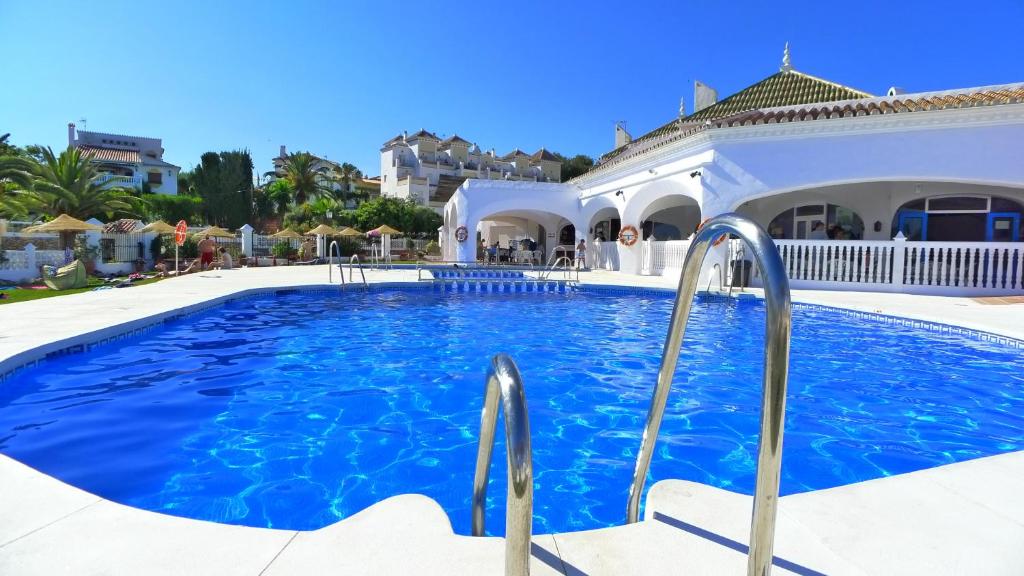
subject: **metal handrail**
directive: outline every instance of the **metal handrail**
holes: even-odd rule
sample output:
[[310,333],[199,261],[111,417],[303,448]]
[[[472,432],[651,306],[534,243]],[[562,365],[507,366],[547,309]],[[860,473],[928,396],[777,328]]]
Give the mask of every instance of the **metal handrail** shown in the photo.
[[329,246],[328,253],[329,284],[332,283],[332,278],[333,260],[336,247],[339,260],[339,274],[341,278],[341,285],[343,289],[345,285],[344,276],[341,260],[342,256],[340,252],[340,247],[337,241],[332,241]]
[[354,254],[350,257],[349,266],[349,282],[353,281],[353,267],[356,262],[360,263],[359,268],[361,274],[362,280],[364,287],[368,287],[368,286],[360,259],[358,254]]
[[640,446],[627,506],[627,523],[638,521],[640,500],[677,363],[702,264],[713,241],[728,233],[737,235],[748,244],[762,273],[764,295],[767,311],[763,387],[757,464],[747,572],[749,576],[768,576],[771,568],[780,476],[791,329],[791,307],[789,283],[781,257],[770,237],[753,221],[735,214],[724,214],[711,219],[697,233],[688,250],[671,318],[658,377]]
[[[721,267],[719,263],[715,263],[713,266],[713,270],[717,269],[718,273],[719,283],[719,292],[723,292],[723,284],[722,271]],[[709,278],[708,285],[706,291],[710,293],[710,286],[714,278],[713,276]]]
[[[538,280],[548,280],[552,272],[556,270],[558,266],[563,260],[567,261],[567,266],[563,269],[565,273],[565,281],[571,281],[571,271],[573,267],[573,260],[565,255],[555,260],[551,267],[541,272],[538,276]],[[579,282],[579,267],[576,265],[576,281]]]
[[493,357],[486,379],[484,404],[481,414],[481,430],[473,485],[472,508],[472,536],[484,536],[486,495],[500,400],[505,416],[505,425],[508,477],[505,537],[506,541],[505,576],[528,575],[531,550],[533,493],[532,462],[529,424],[525,394],[521,377],[515,362],[507,354],[499,354]]

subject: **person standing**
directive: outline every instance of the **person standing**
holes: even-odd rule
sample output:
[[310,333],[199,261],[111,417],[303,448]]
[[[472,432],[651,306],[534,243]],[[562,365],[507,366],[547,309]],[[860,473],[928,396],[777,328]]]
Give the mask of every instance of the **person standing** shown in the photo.
[[585,255],[586,249],[585,240],[581,238],[576,247],[575,252],[577,267],[586,267],[586,260]]
[[208,235],[199,243],[198,248],[200,252],[200,264],[202,269],[205,270],[209,267],[212,267],[213,260],[215,249],[215,241]]

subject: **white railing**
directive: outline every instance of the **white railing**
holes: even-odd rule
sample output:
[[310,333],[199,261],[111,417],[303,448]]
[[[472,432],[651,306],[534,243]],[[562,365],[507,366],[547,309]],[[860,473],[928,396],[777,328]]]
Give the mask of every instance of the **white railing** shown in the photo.
[[[793,287],[959,295],[988,294],[1024,294],[1024,243],[966,242],[913,242],[901,240],[885,241],[833,241],[775,240]],[[754,270],[755,283],[760,275]]]
[[593,246],[595,262],[589,263],[592,268],[608,270],[619,270],[618,250],[615,241],[595,241]]
[[660,275],[667,269],[681,270],[690,244],[690,240],[656,241],[643,241],[641,257],[642,261],[642,273],[649,275]]
[[139,175],[130,176],[110,174],[101,174],[96,177],[96,182],[111,187],[126,187],[137,188],[142,186],[142,177]]

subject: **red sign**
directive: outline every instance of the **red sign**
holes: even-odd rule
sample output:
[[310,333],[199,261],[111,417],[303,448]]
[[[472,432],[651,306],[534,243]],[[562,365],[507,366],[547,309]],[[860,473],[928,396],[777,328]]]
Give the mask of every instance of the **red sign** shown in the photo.
[[180,220],[177,224],[175,228],[175,241],[178,246],[182,246],[186,240],[187,234],[187,224],[185,220]]

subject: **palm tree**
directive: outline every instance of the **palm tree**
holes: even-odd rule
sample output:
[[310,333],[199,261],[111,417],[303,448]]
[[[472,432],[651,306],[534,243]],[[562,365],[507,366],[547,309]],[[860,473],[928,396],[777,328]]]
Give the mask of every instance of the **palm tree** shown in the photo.
[[340,201],[345,205],[348,193],[350,190],[352,182],[362,178],[362,172],[355,166],[346,162],[339,166],[335,165],[333,169],[334,180],[341,185]]
[[30,159],[12,156],[0,156],[0,215],[23,215],[27,213],[28,209],[34,206],[33,197],[31,193],[34,163]]
[[106,186],[101,174],[90,161],[90,157],[72,146],[56,156],[48,146],[42,153],[44,159],[36,168],[32,191],[41,205],[42,212],[54,217],[62,213],[83,220],[99,216],[110,216],[117,212],[128,213],[138,213],[140,199],[133,196],[131,189]]
[[317,168],[318,159],[307,152],[298,152],[287,155],[283,166],[284,178],[290,182],[294,191],[295,205],[305,204],[311,198],[329,192],[329,188],[322,183],[323,177],[323,171]]

